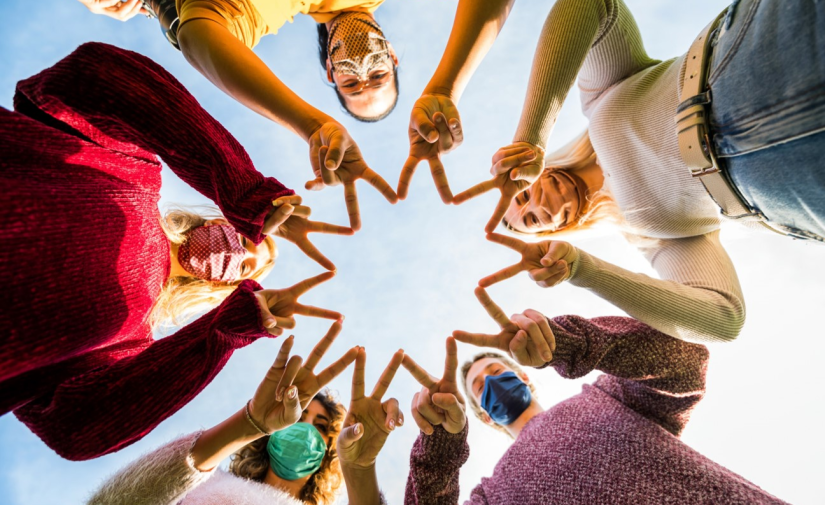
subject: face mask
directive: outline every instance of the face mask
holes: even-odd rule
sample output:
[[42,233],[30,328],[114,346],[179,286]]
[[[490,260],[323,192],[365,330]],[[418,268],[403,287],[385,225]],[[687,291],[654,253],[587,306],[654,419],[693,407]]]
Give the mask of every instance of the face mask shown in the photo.
[[486,411],[493,421],[500,425],[510,425],[528,408],[532,401],[532,396],[529,387],[517,377],[515,373],[510,370],[499,375],[486,377],[480,403],[482,408]]
[[296,480],[314,473],[320,468],[327,448],[323,438],[315,427],[310,424],[301,422],[292,425],[284,430],[277,431],[270,436],[267,445],[267,451],[270,457],[270,466],[276,475],[287,480]]
[[240,243],[237,232],[231,225],[206,225],[195,228],[189,232],[185,241],[178,248],[178,261],[185,270],[196,278],[212,281],[231,282],[237,280],[240,275],[241,265],[247,251]]
[[389,52],[389,47],[381,29],[370,16],[363,13],[353,12],[345,12],[335,18],[329,32],[327,50],[333,71],[357,76],[361,80],[366,80],[373,69],[383,62],[389,60],[389,65],[392,69],[392,62]]

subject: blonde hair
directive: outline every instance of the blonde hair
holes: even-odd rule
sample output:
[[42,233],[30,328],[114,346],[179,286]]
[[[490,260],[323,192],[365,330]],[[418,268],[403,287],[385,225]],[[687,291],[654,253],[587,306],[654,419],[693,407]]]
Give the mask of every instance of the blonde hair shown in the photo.
[[[189,276],[175,276],[168,279],[162,289],[148,317],[148,321],[152,331],[168,327],[179,326],[198,313],[209,310],[218,305],[235,290],[242,280],[226,283],[209,281]],[[179,245],[184,242],[190,230],[205,225],[209,219],[224,219],[217,208],[206,206],[200,206],[193,208],[173,207],[168,210],[160,223],[165,235],[171,243]],[[263,279],[274,267],[275,245],[273,238],[266,236],[265,241],[270,250],[271,258],[248,278],[258,281]],[[195,208],[201,211],[196,212]]]
[[[467,387],[467,376],[471,367],[478,361],[482,359],[489,358],[497,359],[512,370],[518,375],[526,374],[519,364],[500,353],[488,351],[477,354],[463,364],[460,371],[461,375],[461,386],[475,416],[483,422],[486,413],[482,408],[471,392]],[[492,428],[506,434],[511,438],[513,438],[509,431],[497,423],[493,423]],[[537,398],[537,392],[534,384],[531,382],[527,384],[534,398]]]
[[[312,401],[320,401],[330,415],[329,431],[327,435],[327,450],[320,468],[309,479],[301,490],[299,497],[301,501],[311,505],[330,505],[335,502],[338,490],[344,482],[336,449],[336,440],[343,427],[343,421],[346,412],[344,406],[337,402],[329,390],[325,389],[317,394]],[[239,450],[232,455],[229,470],[234,475],[261,483],[267,474],[270,464],[267,449],[268,437],[262,437]]]
[[[609,223],[623,226],[624,220],[614,198],[608,189],[603,187],[591,195],[587,196],[585,204],[575,222],[558,230],[543,230],[532,232],[525,232],[517,229],[504,219],[502,221],[503,225],[510,231],[520,235],[541,236],[555,235],[583,230],[589,228],[598,223]],[[548,155],[545,159],[545,171],[565,171],[571,173],[591,166],[596,163],[597,157],[589,136],[589,130],[585,129],[583,133],[558,150]]]

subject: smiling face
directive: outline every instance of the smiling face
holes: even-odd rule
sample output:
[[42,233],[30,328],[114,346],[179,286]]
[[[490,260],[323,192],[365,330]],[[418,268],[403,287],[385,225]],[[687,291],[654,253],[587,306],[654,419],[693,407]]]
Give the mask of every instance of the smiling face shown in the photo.
[[524,233],[537,233],[545,231],[558,231],[576,223],[581,216],[586,202],[586,186],[582,180],[566,171],[560,170],[545,170],[537,182],[525,191],[516,196],[511,203],[504,219],[512,228]]
[[368,121],[378,120],[386,115],[395,105],[398,95],[396,72],[398,60],[392,45],[384,38],[383,33],[371,14],[356,12],[345,12],[327,24],[328,30],[326,67],[328,80],[335,84],[340,99],[347,110],[358,119]]

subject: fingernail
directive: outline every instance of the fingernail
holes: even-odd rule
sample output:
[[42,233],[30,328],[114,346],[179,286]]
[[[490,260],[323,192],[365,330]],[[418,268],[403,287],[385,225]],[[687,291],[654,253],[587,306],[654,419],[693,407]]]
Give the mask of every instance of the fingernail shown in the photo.
[[395,426],[395,421],[391,419],[389,422],[389,426],[390,430],[394,430]]
[[272,203],[273,206],[278,207],[282,205],[283,203],[283,201],[279,200],[273,200]]
[[545,362],[548,362],[552,360],[552,353],[548,352],[545,352],[543,355],[543,360],[544,358]]
[[278,389],[276,393],[276,400],[278,401],[282,401],[283,398],[284,388],[282,387]]
[[271,319],[266,322],[266,328],[270,329],[276,326],[277,324],[278,323],[274,320]]
[[403,415],[399,415],[398,422],[398,426],[403,426],[404,422]]
[[354,429],[354,433],[357,435],[359,435],[361,434],[362,426],[360,423],[356,425]]
[[295,398],[297,394],[297,389],[295,386],[291,386],[287,394],[289,399],[291,400]]
[[329,169],[333,168],[335,165],[333,161],[332,160],[329,160],[325,161],[325,167]]
[[444,120],[443,116],[440,116],[440,115],[435,118],[436,122],[442,123]]

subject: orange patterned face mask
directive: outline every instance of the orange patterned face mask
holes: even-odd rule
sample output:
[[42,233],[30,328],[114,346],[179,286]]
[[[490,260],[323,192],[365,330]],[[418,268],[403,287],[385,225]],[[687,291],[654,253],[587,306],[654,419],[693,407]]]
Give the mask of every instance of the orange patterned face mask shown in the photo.
[[388,41],[383,37],[383,32],[371,16],[358,12],[344,12],[334,19],[330,28],[327,48],[330,61],[335,72],[354,75],[362,80],[367,79],[371,71],[386,61],[391,69],[393,64],[389,51]]
[[241,265],[247,251],[239,241],[238,234],[231,225],[206,225],[195,228],[189,232],[185,241],[178,248],[178,260],[182,267],[196,278],[216,282],[232,282],[238,279],[241,269]]

